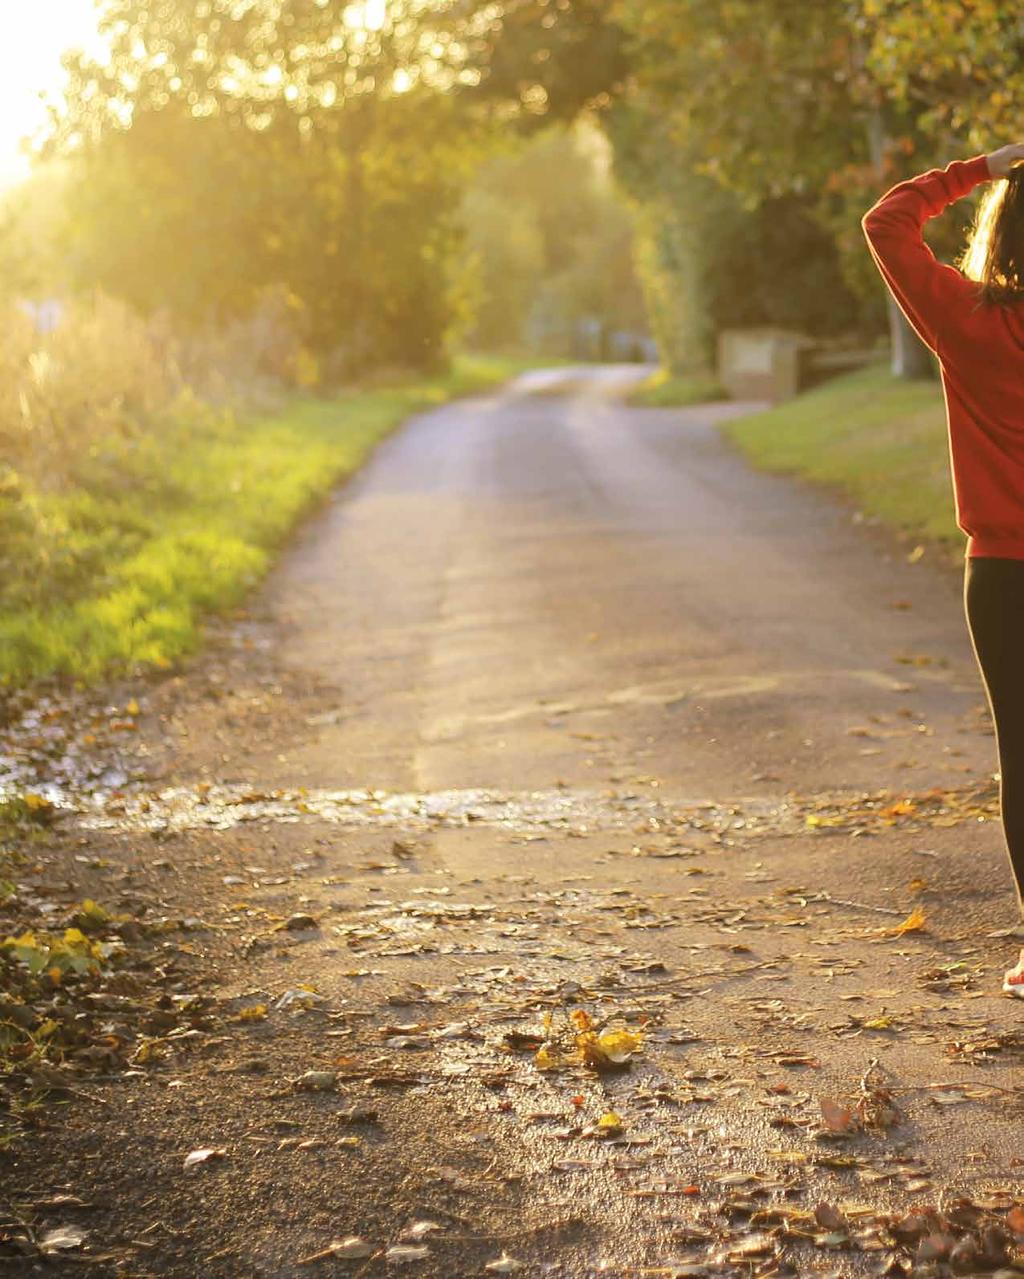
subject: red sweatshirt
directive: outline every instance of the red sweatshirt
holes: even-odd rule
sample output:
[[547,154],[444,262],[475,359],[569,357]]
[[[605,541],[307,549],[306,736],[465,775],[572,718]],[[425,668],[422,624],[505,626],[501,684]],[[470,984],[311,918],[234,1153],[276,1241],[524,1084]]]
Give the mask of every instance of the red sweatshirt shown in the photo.
[[1008,307],[981,302],[977,285],[951,266],[940,264],[922,238],[923,223],[991,177],[984,154],[965,161],[956,161],[891,188],[867,213],[861,222],[873,256],[891,292],[914,328],[939,359],[947,412],[951,464],[958,526],[968,535],[967,555],[1024,558],[1024,304]]

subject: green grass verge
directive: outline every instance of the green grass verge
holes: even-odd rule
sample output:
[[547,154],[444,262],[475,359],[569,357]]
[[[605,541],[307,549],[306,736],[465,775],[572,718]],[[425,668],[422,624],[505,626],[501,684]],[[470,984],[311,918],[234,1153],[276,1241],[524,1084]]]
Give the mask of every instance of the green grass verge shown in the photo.
[[675,376],[661,368],[638,386],[628,397],[628,403],[641,407],[662,407],[683,406],[725,399],[727,393],[712,373],[699,373]]
[[374,444],[409,415],[465,394],[484,390],[538,361],[461,356],[447,375],[359,389],[330,400],[296,399],[275,415],[239,421],[192,402],[179,405],[172,421],[81,463],[74,484],[57,494],[33,490],[15,476],[0,488],[0,685],[21,686],[52,675],[88,682],[144,666],[166,667],[198,645],[203,614],[235,606],[267,570],[276,550],[301,516],[362,462]]
[[726,424],[723,430],[759,468],[796,475],[837,487],[854,500],[863,512],[921,540],[933,540],[962,555],[963,536],[955,526],[944,410],[940,386],[935,382],[908,382],[893,378],[886,366],[873,365],[840,377],[773,408]]

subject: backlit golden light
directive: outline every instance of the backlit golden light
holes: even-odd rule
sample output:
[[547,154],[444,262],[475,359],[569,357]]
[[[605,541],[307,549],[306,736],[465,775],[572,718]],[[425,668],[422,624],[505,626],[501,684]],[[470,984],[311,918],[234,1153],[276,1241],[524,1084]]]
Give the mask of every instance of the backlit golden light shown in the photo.
[[387,0],[361,0],[361,2],[347,5],[344,10],[343,15],[346,24],[353,27],[361,27],[371,30],[380,30],[384,25],[386,17]]
[[[985,277],[985,271],[994,227],[1007,193],[1007,185],[1004,181],[991,184],[985,192],[979,205],[974,222],[974,230],[967,249],[961,261],[961,267],[965,275],[970,279],[981,282]],[[995,280],[998,285],[1006,282],[1001,280]]]
[[66,49],[77,47],[97,56],[102,48],[93,0],[33,0],[28,4],[9,5],[11,12],[5,14],[4,40],[0,44],[0,185],[6,186],[27,176],[30,161],[22,148],[23,141],[37,133],[47,118],[41,95],[58,96],[65,80],[60,58]]

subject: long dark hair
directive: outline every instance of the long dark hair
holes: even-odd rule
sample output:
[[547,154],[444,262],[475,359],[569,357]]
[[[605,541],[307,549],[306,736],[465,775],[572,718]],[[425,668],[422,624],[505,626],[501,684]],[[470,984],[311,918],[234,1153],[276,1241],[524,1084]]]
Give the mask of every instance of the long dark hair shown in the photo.
[[991,184],[979,206],[967,247],[960,261],[960,266],[965,275],[981,284],[981,295],[985,301],[1005,305],[1024,301],[1024,165],[1020,164],[1011,169],[1008,177]]

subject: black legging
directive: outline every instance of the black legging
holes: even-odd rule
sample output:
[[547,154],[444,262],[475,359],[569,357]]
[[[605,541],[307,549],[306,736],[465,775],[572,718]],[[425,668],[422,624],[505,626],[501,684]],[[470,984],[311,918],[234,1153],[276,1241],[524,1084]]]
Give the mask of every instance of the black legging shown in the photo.
[[1000,773],[1000,806],[1007,847],[1021,907],[1024,912],[1024,560],[992,557],[969,557],[966,563],[964,599],[970,634],[987,693],[995,727]]

